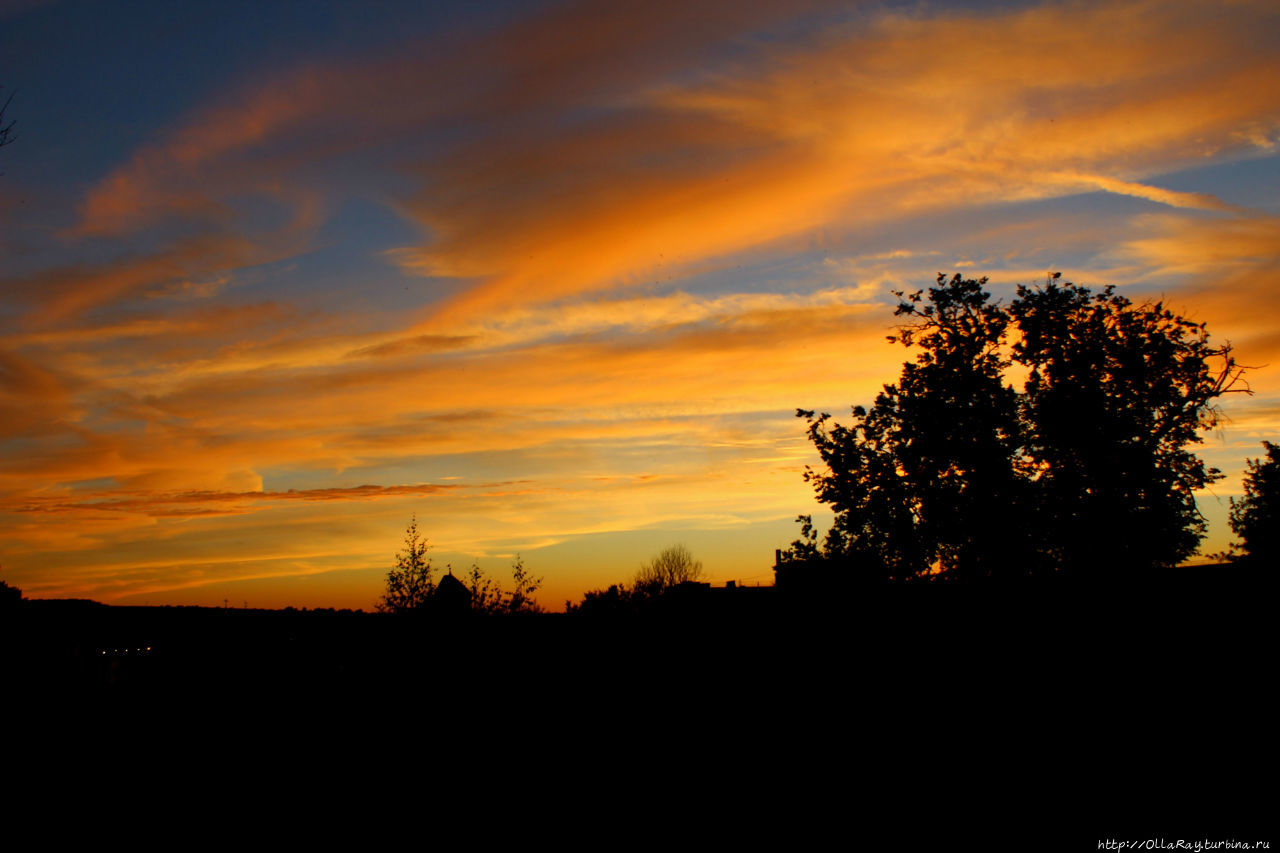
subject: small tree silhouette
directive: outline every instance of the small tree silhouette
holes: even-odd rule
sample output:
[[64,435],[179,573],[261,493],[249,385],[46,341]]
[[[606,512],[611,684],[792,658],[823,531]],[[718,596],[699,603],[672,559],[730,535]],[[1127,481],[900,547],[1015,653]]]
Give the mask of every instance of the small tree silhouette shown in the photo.
[[471,608],[479,613],[490,614],[496,614],[503,609],[504,598],[501,588],[492,578],[487,577],[477,563],[473,563],[468,575],[468,588],[471,593]]
[[1244,496],[1238,501],[1232,497],[1230,502],[1229,523],[1233,532],[1244,541],[1238,545],[1233,542],[1231,558],[1235,561],[1260,565],[1275,565],[1280,557],[1280,445],[1263,440],[1267,459],[1246,459],[1247,471],[1243,479]]
[[511,566],[512,578],[512,589],[508,592],[492,579],[487,577],[477,564],[473,564],[468,575],[468,587],[472,595],[472,610],[485,614],[536,613],[542,610],[532,596],[542,585],[543,578],[535,578],[525,566],[522,558],[518,553]]
[[397,566],[387,574],[384,594],[377,604],[377,610],[386,613],[406,613],[425,607],[436,591],[433,566],[427,554],[429,547],[427,539],[421,536],[417,527],[415,514],[407,527],[405,537],[405,549],[397,555]]
[[521,557],[518,553],[511,567],[513,588],[506,598],[506,608],[508,612],[539,612],[542,610],[532,596],[539,589],[542,583],[543,578],[534,578],[532,574],[525,566]]

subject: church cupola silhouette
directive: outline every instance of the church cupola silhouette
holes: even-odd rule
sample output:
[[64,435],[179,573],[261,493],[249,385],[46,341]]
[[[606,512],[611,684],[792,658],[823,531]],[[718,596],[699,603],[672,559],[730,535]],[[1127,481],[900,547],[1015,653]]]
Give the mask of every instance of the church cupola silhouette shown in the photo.
[[470,590],[452,574],[451,570],[441,579],[435,591],[433,605],[438,612],[463,614],[470,611],[472,594]]

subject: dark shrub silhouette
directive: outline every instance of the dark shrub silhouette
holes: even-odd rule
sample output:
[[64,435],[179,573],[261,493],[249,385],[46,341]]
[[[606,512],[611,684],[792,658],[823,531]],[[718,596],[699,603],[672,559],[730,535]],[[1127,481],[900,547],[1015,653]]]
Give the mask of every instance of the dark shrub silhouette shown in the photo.
[[582,601],[577,604],[566,602],[566,612],[593,615],[615,615],[641,613],[651,609],[684,583],[696,585],[702,576],[702,563],[696,559],[684,544],[676,544],[665,549],[643,565],[637,573],[632,584],[615,584],[603,590],[592,590],[585,593]]
[[[1206,529],[1191,493],[1222,476],[1186,449],[1217,421],[1213,400],[1235,388],[1243,375],[1228,346],[1211,347],[1204,328],[1158,305],[1135,305],[1109,287],[1097,294],[1054,277],[1039,289],[1021,288],[1008,308],[991,301],[983,280],[939,277],[928,293],[902,294],[895,316],[907,318],[889,340],[919,349],[915,361],[904,364],[898,384],[886,385],[870,409],[855,406],[850,427],[834,423],[828,415],[799,409],[826,469],[805,472],[820,500],[833,508],[836,521],[821,544],[807,516],[801,537],[782,556],[783,564],[838,565],[843,573],[877,581],[939,577],[958,580],[1019,578],[1060,573],[1075,577],[1167,567],[1193,554]],[[1023,392],[1015,391],[1005,377],[1015,366],[1029,372]]]
[[590,590],[584,593],[583,599],[577,603],[566,601],[566,613],[606,617],[614,617],[634,613],[640,608],[640,598],[634,594],[633,590],[625,585],[614,584],[605,589]]

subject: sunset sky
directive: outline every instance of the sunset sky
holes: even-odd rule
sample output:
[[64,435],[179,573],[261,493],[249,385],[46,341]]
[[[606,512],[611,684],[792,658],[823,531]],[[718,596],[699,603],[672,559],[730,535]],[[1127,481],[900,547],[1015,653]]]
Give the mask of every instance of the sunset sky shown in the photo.
[[515,553],[546,583],[538,599],[549,608],[628,576],[664,546],[685,542],[714,582],[772,583],[773,550],[795,539],[798,512],[824,517],[801,473],[815,459],[796,407],[844,413],[896,378],[907,351],[886,343],[897,289],[926,288],[939,272],[989,276],[1000,299],[1056,270],[1079,285],[1114,285],[1136,301],[1162,298],[1235,346],[1256,394],[1223,401],[1228,421],[1201,449],[1228,477],[1198,498],[1212,528],[1204,552],[1227,545],[1226,508],[1245,463],[1280,434],[1280,10],[1276,1],[1031,3],[611,2],[0,2],[0,82],[18,138],[0,152],[0,573],[31,597],[87,597],[114,603],[372,607],[413,513],[442,565],[479,566],[502,580]]

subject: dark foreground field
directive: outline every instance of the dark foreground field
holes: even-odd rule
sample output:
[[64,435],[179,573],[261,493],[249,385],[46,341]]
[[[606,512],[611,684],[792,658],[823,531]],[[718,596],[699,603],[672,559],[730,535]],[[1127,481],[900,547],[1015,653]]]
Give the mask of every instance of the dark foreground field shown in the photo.
[[[501,800],[550,797],[561,814],[590,802],[593,817],[612,820],[610,802],[660,779],[649,805],[663,814],[716,802],[739,829],[808,814],[806,820],[901,840],[945,828],[958,817],[993,834],[974,849],[1084,849],[1122,828],[1182,837],[1199,832],[1257,832],[1274,765],[1274,592],[1269,579],[1257,574],[1193,573],[1162,585],[1079,588],[890,587],[836,595],[782,596],[772,590],[734,599],[705,597],[645,614],[416,619],[361,612],[112,607],[84,602],[29,601],[5,617],[3,674],[9,709],[30,717],[53,713],[72,739],[113,743],[117,760],[158,729],[183,767],[268,757],[275,769],[309,767],[326,780],[342,765],[342,785],[362,785],[352,766],[400,766],[421,785],[476,786]],[[1008,845],[1006,831],[1029,826],[1044,831],[1035,844]],[[823,846],[827,837],[808,837],[805,823],[790,842]]]
[[861,703],[876,699],[876,686],[1014,693],[1062,702],[1113,701],[1120,687],[1133,703],[1142,697],[1247,694],[1270,673],[1253,669],[1274,625],[1274,587],[1268,575],[1225,570],[1167,576],[1163,584],[997,587],[929,585],[791,593],[775,589],[701,590],[638,613],[521,614],[505,617],[441,614],[397,616],[348,610],[253,610],[189,607],[119,607],[78,600],[29,600],[4,616],[4,683],[43,693],[108,697],[176,691],[211,695],[288,696],[299,692],[342,696],[368,690],[401,694],[507,694],[568,697],[640,689],[708,689],[723,680],[746,687],[803,679],[811,689],[830,685],[855,690]]

